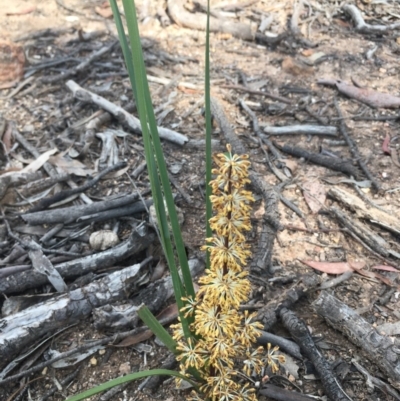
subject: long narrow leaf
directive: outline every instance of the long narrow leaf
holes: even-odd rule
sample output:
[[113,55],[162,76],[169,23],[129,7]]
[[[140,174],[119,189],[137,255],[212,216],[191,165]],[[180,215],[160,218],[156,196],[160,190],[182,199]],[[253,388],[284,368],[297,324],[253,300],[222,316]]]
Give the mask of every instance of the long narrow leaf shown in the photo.
[[[210,85],[210,54],[209,50],[210,46],[209,40],[210,20],[210,0],[207,1],[207,18],[206,35],[205,58],[205,109],[206,131],[206,207],[206,238],[210,238],[212,236],[212,232],[209,221],[212,216],[212,207],[210,199],[211,193],[211,188],[209,184],[211,180],[212,159],[211,138],[212,133],[211,114]],[[210,268],[210,256],[207,252],[207,268]]]
[[186,377],[175,371],[170,370],[166,369],[156,369],[154,370],[136,372],[131,374],[111,380],[98,386],[77,395],[70,397],[65,401],[80,401],[94,395],[119,385],[132,381],[151,376],[160,375],[165,375],[174,376],[180,378],[189,382],[197,389],[195,383],[190,382]]
[[149,309],[145,305],[141,305],[137,312],[139,316],[143,321],[149,328],[163,343],[172,353],[176,353],[176,347],[177,343],[159,322]]
[[131,53],[126,37],[119,9],[117,5],[116,0],[110,0],[110,3],[118,33],[119,39],[129,76],[131,85],[134,95],[135,101],[137,98],[137,92],[135,80],[135,76]]
[[[133,0],[122,0],[128,25],[128,31],[132,54],[132,61],[135,73],[135,80],[137,92],[136,100],[138,107],[144,141],[147,164],[160,231],[162,244],[171,273],[177,305],[180,311],[183,306],[182,296],[194,295],[194,290],[182,239],[166,167],[159,138],[144,65],[140,40],[135,6]],[[182,285],[175,262],[174,250],[169,232],[168,218],[165,210],[164,197],[167,204],[169,220],[172,226],[175,244],[181,268],[184,285]],[[182,323],[186,337],[190,336],[189,326],[187,321],[180,312]]]

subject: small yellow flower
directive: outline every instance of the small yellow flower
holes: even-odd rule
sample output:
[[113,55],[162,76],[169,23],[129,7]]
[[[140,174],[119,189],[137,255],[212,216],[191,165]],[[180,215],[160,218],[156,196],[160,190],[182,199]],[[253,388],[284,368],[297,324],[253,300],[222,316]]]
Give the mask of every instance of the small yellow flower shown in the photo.
[[237,325],[240,321],[234,310],[230,310],[222,311],[218,305],[203,304],[197,308],[195,317],[197,328],[196,334],[197,334],[211,341],[217,337],[233,337]]
[[274,354],[279,350],[279,346],[275,346],[271,351],[271,347],[272,347],[270,343],[268,343],[267,350],[267,362],[268,364],[271,368],[272,372],[275,373],[279,371],[279,366],[277,362],[275,361],[277,361],[282,364],[285,363],[285,359],[284,355],[278,354]]
[[194,315],[195,309],[198,304],[198,302],[194,299],[190,297],[183,297],[182,299],[186,304],[182,309],[181,307],[181,312],[185,312],[184,317],[186,318]]
[[238,341],[247,347],[256,342],[257,338],[261,335],[260,330],[263,329],[263,325],[259,322],[255,321],[252,321],[256,315],[256,313],[251,314],[246,310],[243,317],[244,319],[242,325],[241,323],[242,330],[239,332],[237,334]]
[[226,307],[229,306],[233,308],[238,308],[241,303],[247,301],[251,288],[250,282],[246,278],[248,273],[244,271],[238,272],[231,269],[225,274],[222,269],[214,269],[216,270],[211,270],[204,276],[200,278],[199,283],[203,284],[198,293],[200,295],[204,294],[204,296],[208,303],[213,303],[222,307]]
[[198,347],[197,346],[192,338],[189,338],[186,344],[182,342],[182,341],[178,343],[177,349],[181,353],[175,358],[179,361],[182,361],[185,369],[188,369],[192,367],[199,371],[205,362],[205,359],[203,354],[203,350]]
[[210,244],[201,248],[204,249],[208,249],[211,255],[210,256],[213,265],[222,266],[226,265],[229,268],[235,268],[239,262],[242,266],[246,264],[246,260],[251,256],[251,252],[247,250],[248,246],[240,242],[240,238],[237,242],[237,236],[233,235],[229,239],[229,243],[226,237],[220,236],[216,236],[211,238],[207,238],[207,240]]

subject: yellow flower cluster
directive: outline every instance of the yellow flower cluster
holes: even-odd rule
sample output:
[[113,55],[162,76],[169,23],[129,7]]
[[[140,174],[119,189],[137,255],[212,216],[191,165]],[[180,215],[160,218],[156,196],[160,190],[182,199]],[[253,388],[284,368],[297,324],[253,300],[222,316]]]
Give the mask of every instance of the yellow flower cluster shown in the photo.
[[226,153],[215,155],[214,160],[217,166],[212,172],[218,176],[210,183],[212,190],[211,201],[215,214],[209,221],[214,234],[213,238],[207,238],[207,245],[202,248],[210,251],[210,268],[199,281],[201,285],[196,301],[192,299],[185,299],[186,305],[184,311],[187,317],[192,316],[195,320],[191,327],[194,337],[185,341],[180,325],[175,326],[174,338],[178,341],[178,348],[181,373],[187,375],[188,370],[195,369],[204,381],[200,388],[202,395],[194,394],[192,399],[200,399],[224,401],[256,401],[255,391],[246,384],[238,384],[239,369],[249,376],[253,371],[260,373],[263,363],[261,356],[262,348],[254,349],[253,345],[262,327],[260,323],[252,321],[253,315],[239,310],[240,304],[247,301],[251,290],[250,283],[243,268],[251,254],[245,241],[244,232],[251,230],[250,217],[251,204],[254,200],[251,193],[243,189],[245,184],[249,182],[248,175],[249,162],[247,156],[232,155],[229,144]]

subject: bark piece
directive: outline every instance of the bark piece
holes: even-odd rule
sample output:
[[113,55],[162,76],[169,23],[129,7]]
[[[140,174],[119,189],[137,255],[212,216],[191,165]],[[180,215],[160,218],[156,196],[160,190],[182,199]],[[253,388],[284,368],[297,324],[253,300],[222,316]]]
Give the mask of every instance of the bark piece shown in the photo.
[[325,319],[327,323],[335,329],[346,335],[354,344],[363,349],[370,361],[375,365],[379,366],[386,375],[395,383],[400,384],[400,341],[380,334],[378,331],[352,309],[326,291],[322,291],[316,301],[314,301],[313,306],[316,312]]
[[400,236],[400,219],[396,215],[390,214],[376,208],[366,205],[364,201],[349,192],[337,187],[333,187],[328,191],[328,195],[344,204],[347,208],[356,213],[357,217],[367,220],[370,222],[378,225],[384,229],[392,232]]

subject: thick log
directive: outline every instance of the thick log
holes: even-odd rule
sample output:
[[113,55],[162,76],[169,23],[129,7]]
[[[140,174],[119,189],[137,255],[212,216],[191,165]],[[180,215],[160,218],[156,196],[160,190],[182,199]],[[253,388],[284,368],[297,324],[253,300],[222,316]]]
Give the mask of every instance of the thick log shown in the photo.
[[313,303],[313,307],[319,315],[323,317],[330,326],[346,335],[354,344],[363,349],[372,364],[379,366],[386,375],[391,379],[393,383],[400,383],[400,354],[399,352],[400,342],[393,339],[388,336],[382,335],[364,319],[352,309],[326,291],[322,291],[317,300]]

